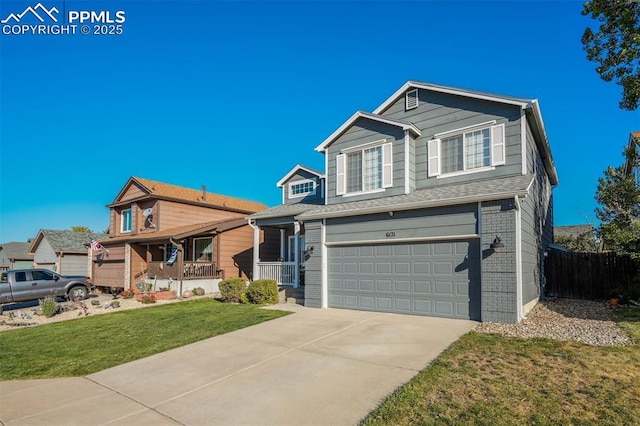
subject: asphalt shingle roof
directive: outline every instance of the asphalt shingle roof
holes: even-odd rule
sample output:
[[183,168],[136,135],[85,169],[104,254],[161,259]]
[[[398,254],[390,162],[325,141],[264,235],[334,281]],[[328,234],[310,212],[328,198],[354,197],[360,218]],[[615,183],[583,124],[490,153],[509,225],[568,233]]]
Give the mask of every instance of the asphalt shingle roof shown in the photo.
[[30,242],[10,242],[6,243],[0,244],[2,251],[4,251],[8,259],[19,260],[33,260],[33,255],[29,254]]
[[[132,177],[131,180],[143,186],[149,194],[150,197],[156,197],[189,202],[190,203],[200,204],[224,208],[249,213],[265,210],[268,207],[262,203],[213,193],[206,191],[206,195],[203,200],[203,191],[160,182],[138,177]],[[114,203],[118,203],[117,199]]]
[[481,201],[494,200],[526,195],[534,177],[533,175],[520,175],[509,177],[483,180],[466,183],[446,185],[432,188],[417,190],[409,194],[366,200],[326,205],[297,204],[289,205],[281,205],[249,216],[249,219],[271,218],[286,216],[294,216],[302,220],[369,214],[378,212],[408,210],[420,208],[461,204]]
[[100,233],[75,232],[70,230],[41,230],[44,238],[46,238],[52,249],[56,252],[86,252],[87,250],[86,244],[90,243],[92,239],[100,240],[106,238],[108,234]]

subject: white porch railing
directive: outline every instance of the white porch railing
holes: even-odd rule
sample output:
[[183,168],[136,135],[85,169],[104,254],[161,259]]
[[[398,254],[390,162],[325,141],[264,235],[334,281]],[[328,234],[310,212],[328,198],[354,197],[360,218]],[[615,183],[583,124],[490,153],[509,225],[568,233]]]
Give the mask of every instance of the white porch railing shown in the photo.
[[292,285],[295,281],[295,262],[258,262],[259,276],[262,279],[272,279],[278,282],[278,284],[287,284]]

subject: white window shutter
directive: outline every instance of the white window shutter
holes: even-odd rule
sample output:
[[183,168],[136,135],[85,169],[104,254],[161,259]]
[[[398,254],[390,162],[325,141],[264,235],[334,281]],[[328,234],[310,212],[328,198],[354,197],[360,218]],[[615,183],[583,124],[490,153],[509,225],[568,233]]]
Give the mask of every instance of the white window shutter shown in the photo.
[[428,177],[439,176],[440,174],[440,139],[433,139],[428,141]]
[[341,195],[345,194],[346,190],[345,165],[346,159],[344,154],[338,154],[336,157],[336,195]]
[[382,173],[382,184],[383,188],[388,188],[393,186],[393,162],[392,147],[392,143],[386,143],[382,145],[382,162],[383,166]]
[[494,166],[503,165],[506,163],[505,144],[505,127],[504,123],[499,125],[493,126],[491,128],[491,165]]

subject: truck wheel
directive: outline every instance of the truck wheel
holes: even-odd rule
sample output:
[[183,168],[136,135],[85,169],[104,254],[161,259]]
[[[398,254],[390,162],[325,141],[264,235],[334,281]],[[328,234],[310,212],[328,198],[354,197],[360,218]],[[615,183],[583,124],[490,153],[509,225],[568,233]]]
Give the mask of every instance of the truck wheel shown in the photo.
[[70,289],[67,296],[69,300],[82,300],[86,299],[88,295],[88,291],[86,287],[80,286],[75,286]]

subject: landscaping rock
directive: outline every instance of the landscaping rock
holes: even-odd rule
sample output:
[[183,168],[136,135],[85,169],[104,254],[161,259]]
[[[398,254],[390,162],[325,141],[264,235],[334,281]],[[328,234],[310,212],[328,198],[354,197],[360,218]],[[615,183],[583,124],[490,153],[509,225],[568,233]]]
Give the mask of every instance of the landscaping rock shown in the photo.
[[530,338],[539,337],[565,341],[576,341],[597,346],[617,346],[631,344],[632,340],[613,320],[613,311],[607,303],[581,300],[563,299],[554,299],[539,302],[519,324],[481,323],[474,330],[480,333],[495,333],[510,337]]

